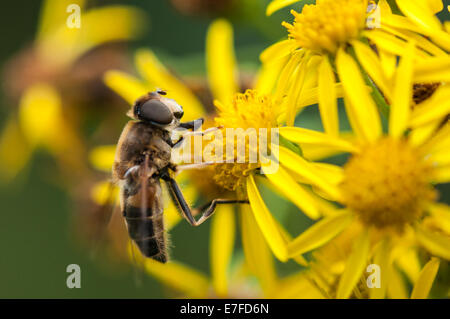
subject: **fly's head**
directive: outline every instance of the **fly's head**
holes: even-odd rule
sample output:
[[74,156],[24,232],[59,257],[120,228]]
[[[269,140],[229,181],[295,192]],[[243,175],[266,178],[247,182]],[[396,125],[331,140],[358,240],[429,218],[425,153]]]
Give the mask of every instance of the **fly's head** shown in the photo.
[[182,106],[178,104],[175,100],[165,97],[166,92],[161,90],[148,93],[137,100],[134,104],[131,110],[127,113],[131,118],[148,123],[151,125],[170,131],[178,126],[183,115],[184,114]]

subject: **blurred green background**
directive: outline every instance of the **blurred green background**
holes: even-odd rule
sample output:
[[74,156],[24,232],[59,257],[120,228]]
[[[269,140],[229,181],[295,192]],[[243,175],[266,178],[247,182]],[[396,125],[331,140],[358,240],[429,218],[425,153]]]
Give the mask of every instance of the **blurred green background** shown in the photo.
[[[0,298],[155,298],[168,296],[157,281],[125,265],[110,265],[106,259],[92,258],[88,248],[79,244],[74,235],[72,222],[75,206],[67,191],[58,184],[54,159],[42,151],[34,154],[32,161],[27,167],[12,183],[0,186]],[[90,6],[100,6],[115,3],[134,5],[141,8],[147,13],[149,28],[140,40],[132,43],[129,48],[130,55],[139,47],[150,47],[164,63],[179,74],[190,74],[201,75],[205,73],[204,51],[206,31],[212,17],[193,17],[182,15],[165,0],[137,1],[97,1],[89,1]],[[236,54],[242,70],[253,72],[258,68],[258,55],[263,49],[284,36],[286,31],[279,25],[283,18],[288,16],[289,9],[282,10],[269,18],[265,17],[264,12],[267,0],[238,1],[238,9],[227,15],[234,25]],[[4,1],[0,13],[0,25],[1,43],[0,60],[2,65],[17,52],[29,45],[35,35],[41,5],[41,1],[29,0]],[[202,227],[194,228],[182,222],[171,231],[171,240],[175,247],[171,254],[173,259],[184,262],[209,275],[208,243],[210,223],[205,223]],[[294,207],[264,190],[265,199],[269,206],[274,208],[283,224],[292,225],[289,230],[294,234],[307,227],[310,222],[301,216]],[[81,266],[81,289],[67,289],[66,284],[66,266],[73,263]],[[0,96],[0,128],[5,123],[7,115],[18,106],[11,105],[1,91]],[[319,127],[315,110],[307,110],[298,120],[299,125],[315,128]],[[281,275],[297,267],[293,263],[278,266]],[[441,187],[441,196],[449,202],[450,188]],[[106,142],[114,143],[120,134],[120,129]],[[127,120],[124,107],[123,124]],[[236,246],[240,246],[238,234]]]
[[[56,182],[58,173],[54,159],[43,151],[37,151],[27,167],[12,183],[0,186],[1,219],[0,226],[0,298],[151,298],[167,296],[154,279],[139,273],[126,265],[108,265],[108,261],[90,257],[90,250],[79,244],[73,234],[72,217],[75,212],[74,205],[66,190]],[[127,4],[142,8],[148,16],[148,29],[143,37],[129,46],[130,56],[136,48],[150,47],[164,63],[179,74],[205,74],[204,51],[206,30],[213,17],[195,17],[182,15],[166,0],[138,1],[98,1],[89,1],[89,6],[99,6],[111,4]],[[236,53],[243,70],[256,71],[260,51],[284,35],[279,14],[267,19],[264,15],[265,5],[268,1],[240,1],[239,9],[227,16],[234,24]],[[15,54],[29,45],[35,35],[42,1],[28,0],[3,2],[0,12],[0,23],[1,43],[0,60],[2,65]],[[209,275],[208,243],[210,223],[198,228],[193,228],[186,223],[182,222],[171,231],[171,239],[176,247],[172,251],[172,258],[186,263]],[[81,265],[81,289],[67,289],[66,284],[66,266],[73,263]],[[8,113],[17,108],[9,102],[1,91],[0,96],[0,127],[4,126]],[[120,128],[109,142],[113,144],[120,134]],[[128,119],[123,113],[123,123]]]

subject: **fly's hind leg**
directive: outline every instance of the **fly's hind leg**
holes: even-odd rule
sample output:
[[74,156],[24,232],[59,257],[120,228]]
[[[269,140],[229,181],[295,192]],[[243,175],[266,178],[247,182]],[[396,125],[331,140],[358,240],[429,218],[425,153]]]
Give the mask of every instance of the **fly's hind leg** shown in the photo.
[[[173,199],[181,211],[183,216],[190,224],[194,226],[198,226],[208,219],[215,211],[216,206],[220,204],[226,204],[249,203],[249,201],[247,200],[217,199],[215,199],[199,208],[195,209],[191,209],[187,203],[176,181],[172,178],[168,177],[166,180],[170,193]],[[197,213],[201,214],[200,218],[196,221],[194,217]]]

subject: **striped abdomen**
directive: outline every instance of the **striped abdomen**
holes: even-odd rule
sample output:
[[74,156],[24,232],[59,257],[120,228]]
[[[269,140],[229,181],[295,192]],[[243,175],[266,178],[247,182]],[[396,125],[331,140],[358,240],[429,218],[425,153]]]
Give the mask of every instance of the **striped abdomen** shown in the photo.
[[148,200],[147,209],[143,212],[141,208],[141,190],[133,196],[124,196],[123,214],[126,221],[130,238],[136,243],[143,255],[161,262],[165,263],[168,259],[166,247],[166,240],[163,219],[163,210],[160,195],[155,197],[156,193],[160,193],[160,186],[159,183],[148,186],[146,194]]

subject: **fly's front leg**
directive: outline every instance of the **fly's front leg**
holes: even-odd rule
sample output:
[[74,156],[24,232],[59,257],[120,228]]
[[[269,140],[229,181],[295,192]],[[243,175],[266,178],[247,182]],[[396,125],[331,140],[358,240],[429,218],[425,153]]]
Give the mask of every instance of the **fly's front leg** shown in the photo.
[[[183,135],[184,137],[192,135],[202,135],[202,136],[211,132],[222,128],[222,126],[218,127],[214,127],[207,129],[203,131],[199,131],[196,129],[201,128],[204,122],[204,120],[205,119],[201,118],[196,120],[182,123],[179,124],[179,127],[187,129],[192,129],[193,131],[194,132],[190,132]],[[197,124],[200,122],[200,125]]]
[[[204,119],[202,118],[199,119],[187,122],[181,123],[177,126],[181,128],[194,130],[202,126],[204,122]],[[169,145],[173,148],[176,148],[182,145],[183,141],[185,140],[185,136],[187,136],[187,134],[186,134],[182,136],[175,142],[174,142],[171,140],[167,141]],[[197,124],[200,122],[200,125]]]
[[200,128],[202,124],[203,126],[204,120],[203,118],[199,118],[199,119],[187,122],[181,123],[180,122],[179,127],[187,129],[192,129],[193,131],[196,127],[196,124],[198,124],[198,122],[202,122],[200,124]]
[[203,136],[210,133],[220,129],[224,127],[221,126],[217,126],[219,127],[212,127],[207,129],[203,131],[195,131],[189,132],[183,135],[183,137],[192,136]]
[[[249,203],[249,200],[241,200],[219,199],[215,199],[199,208],[192,210],[187,203],[176,181],[172,178],[167,178],[166,181],[172,198],[178,206],[181,211],[183,216],[191,225],[195,226],[199,226],[211,216],[215,211],[216,206],[219,204],[224,204]],[[197,213],[201,214],[200,218],[196,221],[194,217]]]

